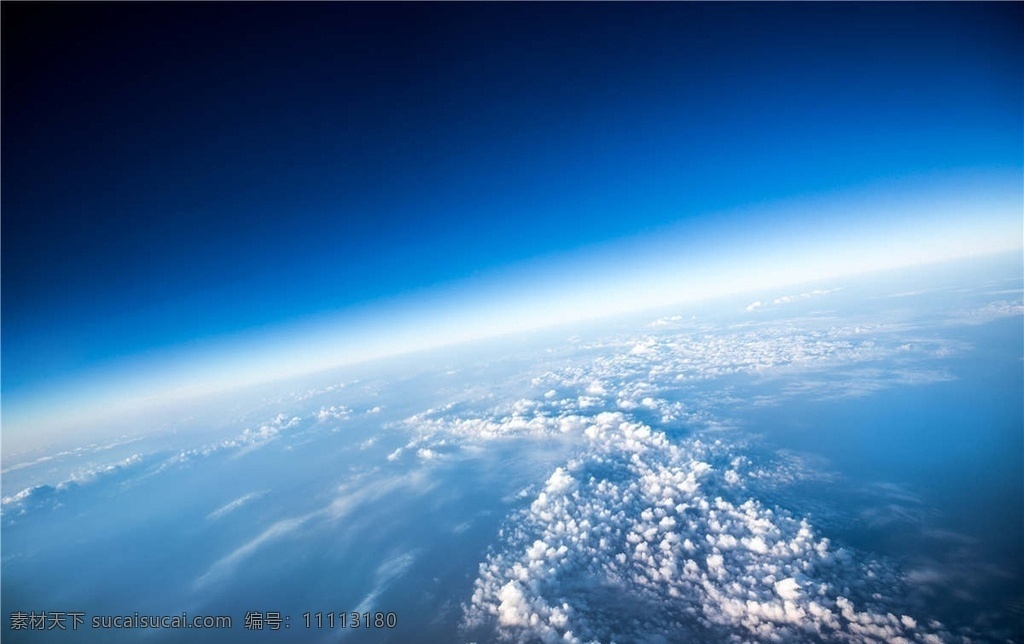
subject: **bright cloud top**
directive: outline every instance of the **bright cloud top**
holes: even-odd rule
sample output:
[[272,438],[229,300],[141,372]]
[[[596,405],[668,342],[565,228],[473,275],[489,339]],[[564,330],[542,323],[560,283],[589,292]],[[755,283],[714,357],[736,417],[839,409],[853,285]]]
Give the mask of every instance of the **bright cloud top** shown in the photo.
[[721,641],[750,637],[765,641],[862,641],[873,638],[891,642],[937,642],[949,637],[938,622],[919,626],[915,618],[899,613],[901,577],[877,563],[860,561],[816,535],[809,522],[750,498],[743,485],[742,460],[728,461],[729,450],[720,441],[710,445],[697,440],[678,445],[670,443],[662,433],[626,419],[621,413],[602,413],[584,432],[589,442],[585,455],[554,471],[529,507],[511,519],[501,536],[503,542],[483,561],[466,614],[468,627],[493,623],[504,640],[535,639],[546,642],[659,641],[663,634]]
[[[536,397],[500,402],[488,411],[459,401],[406,418],[403,424],[414,437],[388,459],[417,458],[424,467],[434,467],[438,459],[461,458],[494,441],[567,440],[576,444],[575,454],[526,494],[530,504],[511,514],[478,571],[472,596],[464,603],[464,626],[469,637],[555,642],[664,641],[665,634],[702,641],[834,641],[941,642],[974,636],[969,629],[957,631],[924,616],[911,576],[892,565],[831,544],[809,519],[770,502],[778,488],[794,481],[828,477],[780,454],[772,463],[753,456],[740,433],[715,431],[722,423],[701,408],[701,400],[671,401],[665,395],[689,381],[711,380],[740,373],[779,378],[797,372],[810,384],[819,370],[844,375],[831,385],[841,395],[863,395],[891,386],[913,386],[949,376],[907,364],[896,378],[865,365],[904,357],[923,362],[958,351],[956,345],[918,336],[915,345],[905,341],[916,329],[860,326],[811,328],[795,334],[786,322],[753,333],[740,328],[709,335],[693,325],[603,343],[597,357],[537,375],[532,382]],[[783,389],[784,396],[822,395],[813,388]],[[665,432],[682,427],[696,431],[670,440]],[[636,419],[640,413],[664,428],[664,432]]]

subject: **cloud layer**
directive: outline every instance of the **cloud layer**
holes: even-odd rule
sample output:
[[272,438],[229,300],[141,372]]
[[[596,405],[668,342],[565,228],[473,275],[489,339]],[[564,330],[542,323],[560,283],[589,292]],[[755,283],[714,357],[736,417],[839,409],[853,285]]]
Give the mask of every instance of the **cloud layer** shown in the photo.
[[509,519],[497,546],[480,566],[472,597],[464,611],[467,630],[492,628],[500,640],[553,642],[664,641],[691,638],[719,641],[835,641],[940,642],[952,636],[938,623],[923,624],[900,609],[900,575],[878,562],[860,560],[818,535],[809,522],[779,508],[766,506],[750,494],[750,473],[727,445],[694,440],[677,444],[642,424],[629,421],[621,412],[598,414],[583,432],[588,444],[584,453],[553,472],[530,505]]

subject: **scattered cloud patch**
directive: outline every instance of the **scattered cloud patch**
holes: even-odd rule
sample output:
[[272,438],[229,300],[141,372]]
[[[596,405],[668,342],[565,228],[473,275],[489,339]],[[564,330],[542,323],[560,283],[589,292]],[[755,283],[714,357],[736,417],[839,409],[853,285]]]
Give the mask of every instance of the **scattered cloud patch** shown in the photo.
[[117,475],[138,470],[146,462],[142,454],[136,453],[112,463],[97,465],[76,469],[64,480],[55,485],[45,484],[27,487],[14,494],[0,499],[3,509],[4,518],[24,514],[34,509],[45,507],[55,508],[60,507],[63,494],[92,483],[107,480]]
[[682,315],[674,315],[670,316],[666,316],[658,319],[650,323],[650,326],[655,328],[660,327],[670,326],[674,323],[678,322],[682,319]]
[[830,294],[841,290],[841,288],[834,288],[830,289],[819,289],[798,294],[781,296],[773,300],[773,304],[778,305],[787,304],[800,301],[804,301],[812,298]]
[[324,423],[334,420],[344,420],[349,418],[351,414],[351,409],[344,405],[323,406],[315,415],[316,421],[320,423]]
[[618,413],[602,413],[583,431],[589,443],[585,453],[552,473],[529,507],[511,516],[500,536],[500,542],[481,564],[472,597],[464,607],[467,632],[492,630],[499,640],[555,642],[646,641],[658,633],[694,639],[786,641],[923,641],[950,636],[939,624],[923,628],[901,608],[899,590],[906,582],[893,570],[878,562],[861,560],[819,536],[808,521],[744,495],[728,474],[736,471],[711,464],[721,460],[724,445],[692,441],[677,445],[661,434]]
[[972,325],[989,323],[1003,318],[1024,316],[1024,303],[1018,300],[1005,300],[995,301],[981,307],[956,314],[954,318],[954,323]]

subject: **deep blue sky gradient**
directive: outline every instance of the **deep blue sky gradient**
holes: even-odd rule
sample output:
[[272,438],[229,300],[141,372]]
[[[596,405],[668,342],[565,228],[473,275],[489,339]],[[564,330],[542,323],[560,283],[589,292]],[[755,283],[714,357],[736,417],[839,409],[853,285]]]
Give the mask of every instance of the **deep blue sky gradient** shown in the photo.
[[2,374],[5,393],[73,373],[116,357],[324,313],[523,261],[647,231],[729,208],[950,171],[1003,171],[1022,167],[1024,8],[1019,4],[440,4],[105,4],[5,3],[2,7]]

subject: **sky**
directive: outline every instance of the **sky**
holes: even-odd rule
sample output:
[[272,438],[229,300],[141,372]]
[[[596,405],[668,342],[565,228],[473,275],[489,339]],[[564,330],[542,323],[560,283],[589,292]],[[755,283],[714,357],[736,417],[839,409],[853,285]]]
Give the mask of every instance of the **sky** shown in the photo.
[[445,342],[662,303],[678,292],[698,296],[1021,246],[1023,8],[1018,4],[681,4],[409,4],[3,3],[2,8],[0,252],[4,434],[33,431],[42,413],[60,407],[68,420],[87,402],[108,408],[170,391],[194,391]]

